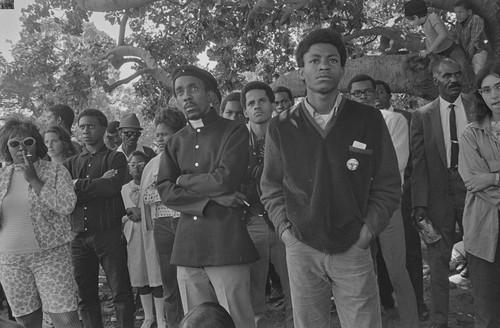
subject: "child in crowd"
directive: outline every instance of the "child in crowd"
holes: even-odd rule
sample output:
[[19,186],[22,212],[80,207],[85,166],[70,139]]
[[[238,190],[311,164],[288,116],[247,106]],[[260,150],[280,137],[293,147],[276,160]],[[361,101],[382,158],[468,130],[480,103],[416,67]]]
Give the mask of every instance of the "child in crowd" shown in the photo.
[[459,62],[463,62],[465,55],[458,45],[454,42],[449,33],[447,28],[444,23],[438,15],[434,13],[428,13],[428,9],[426,3],[422,0],[412,0],[404,3],[404,12],[406,18],[412,26],[421,26],[426,37],[425,41],[426,45],[426,49],[419,52],[420,57],[425,58],[430,54],[434,54],[452,58]]
[[140,194],[140,183],[144,167],[147,161],[147,157],[143,152],[135,151],[131,155],[128,165],[133,180],[123,186],[121,191],[127,214],[123,219],[124,225],[123,232],[127,241],[128,263],[131,285],[138,288],[141,300],[144,309],[145,319],[140,328],[151,328],[155,321],[153,311],[153,302],[156,309],[156,320],[158,328],[166,328],[166,323],[164,315],[164,310],[163,291],[159,264],[157,259],[152,230],[147,231],[143,225],[139,204]]
[[454,11],[456,15],[457,23],[455,29],[458,43],[464,50],[470,63],[471,64],[476,75],[483,66],[484,66],[487,60],[487,54],[485,41],[484,22],[482,18],[472,13],[472,7],[469,1],[465,0],[459,0],[454,6]]

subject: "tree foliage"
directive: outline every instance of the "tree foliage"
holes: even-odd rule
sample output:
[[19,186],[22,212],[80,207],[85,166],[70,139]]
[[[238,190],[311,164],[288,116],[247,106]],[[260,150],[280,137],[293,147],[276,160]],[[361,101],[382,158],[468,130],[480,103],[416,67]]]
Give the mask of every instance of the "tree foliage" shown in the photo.
[[[297,42],[303,34],[316,27],[331,27],[343,34],[349,49],[351,77],[359,66],[378,78],[390,76],[392,85],[399,91],[431,97],[436,95],[423,87],[429,87],[429,72],[419,63],[412,65],[412,55],[402,55],[422,48],[423,35],[418,31],[408,27],[402,16],[403,0],[243,0],[239,1],[223,0],[129,0],[117,1],[95,0],[38,0],[25,10],[23,19],[26,37],[33,34],[33,43],[41,49],[48,49],[49,56],[42,58],[43,69],[53,73],[62,62],[70,71],[62,82],[69,81],[69,85],[64,86],[66,94],[76,94],[77,107],[85,104],[85,92],[89,87],[101,85],[108,92],[131,79],[119,81],[106,70],[104,58],[116,67],[126,62],[133,62],[140,80],[134,83],[136,94],[142,98],[143,113],[151,118],[157,110],[167,104],[170,93],[168,72],[178,65],[196,63],[198,54],[205,52],[216,65],[212,70],[224,94],[241,87],[244,82],[244,72],[254,72],[261,80],[270,83],[295,68],[293,52]],[[80,50],[79,58],[87,62],[83,66],[72,60],[61,61],[50,56],[53,35],[46,35],[44,27],[47,21],[58,26],[56,30],[69,38],[84,37],[86,24],[93,11],[105,11],[107,21],[121,26],[120,34],[116,36],[118,48],[112,48],[113,42],[101,38],[102,45],[93,44],[94,52],[90,53]],[[499,10],[495,0],[473,0],[476,11],[487,19],[488,32],[494,51],[499,52],[500,42],[495,34],[499,27]],[[429,5],[437,7],[438,13],[447,19],[446,10],[452,10],[453,0],[427,0]],[[389,55],[386,65],[370,66],[366,63],[383,62],[369,59],[373,55]],[[403,70],[405,74],[394,72],[387,74],[388,65]],[[23,74],[17,74],[10,82],[23,83]],[[37,97],[20,98],[24,101],[37,103]],[[47,85],[54,81],[47,75]],[[37,33],[45,33],[43,38],[36,37]],[[67,48],[68,54],[78,48]],[[55,74],[58,81],[64,74]],[[32,94],[33,90],[26,88],[26,93]]]
[[118,73],[108,70],[108,64],[102,60],[104,54],[115,46],[115,42],[106,34],[97,30],[93,24],[85,23],[82,27],[82,33],[78,35],[65,33],[64,26],[56,22],[56,18],[44,18],[34,30],[24,29],[21,33],[21,38],[12,49],[13,62],[4,61],[0,63],[2,71],[0,86],[0,99],[2,107],[28,109],[37,117],[44,108],[60,102],[66,103],[78,111],[88,105],[95,91],[99,89],[102,83]]

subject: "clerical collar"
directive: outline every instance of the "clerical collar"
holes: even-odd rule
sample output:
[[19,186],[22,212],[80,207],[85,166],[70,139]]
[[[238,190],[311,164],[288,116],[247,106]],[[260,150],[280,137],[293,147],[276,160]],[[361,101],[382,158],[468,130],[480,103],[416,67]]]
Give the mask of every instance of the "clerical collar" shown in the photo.
[[216,112],[212,107],[211,110],[204,116],[200,119],[194,120],[188,120],[189,123],[193,129],[203,128],[204,127],[211,124],[212,122],[216,121],[219,116],[218,116]]
[[197,128],[201,128],[204,127],[204,124],[202,119],[197,119],[199,120],[189,120],[190,125],[195,129]]

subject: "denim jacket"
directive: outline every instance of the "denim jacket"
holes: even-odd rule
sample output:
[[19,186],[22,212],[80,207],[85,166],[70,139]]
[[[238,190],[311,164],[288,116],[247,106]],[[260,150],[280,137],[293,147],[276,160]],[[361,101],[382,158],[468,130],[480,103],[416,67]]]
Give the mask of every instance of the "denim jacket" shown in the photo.
[[[28,192],[30,211],[35,237],[38,244],[42,249],[49,249],[63,245],[71,241],[74,236],[72,232],[68,215],[73,211],[76,203],[76,198],[70,174],[63,165],[45,161],[40,159],[35,167],[39,178],[44,184],[38,195],[30,185]],[[3,200],[8,191],[14,167],[14,165],[9,165],[0,169],[0,208],[1,208]],[[0,230],[1,228],[2,216],[0,212]]]

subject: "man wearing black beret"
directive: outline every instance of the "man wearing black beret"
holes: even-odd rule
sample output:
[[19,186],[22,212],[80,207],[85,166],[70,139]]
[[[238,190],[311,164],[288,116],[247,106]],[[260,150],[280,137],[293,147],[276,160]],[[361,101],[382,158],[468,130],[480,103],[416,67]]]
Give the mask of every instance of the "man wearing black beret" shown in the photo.
[[245,196],[237,191],[239,187],[247,165],[249,135],[245,125],[220,117],[210,105],[216,96],[217,82],[210,73],[202,69],[190,65],[177,68],[173,74],[173,91],[178,104],[188,120],[189,124],[168,139],[162,156],[157,181],[157,188],[163,203],[170,208],[181,212],[172,253],[171,263],[178,266],[178,280],[184,311],[187,313],[197,305],[208,301],[217,302],[229,312],[238,328],[256,327],[251,304],[249,279],[250,271],[250,264],[260,257],[248,234],[243,219],[243,209],[245,205]]

